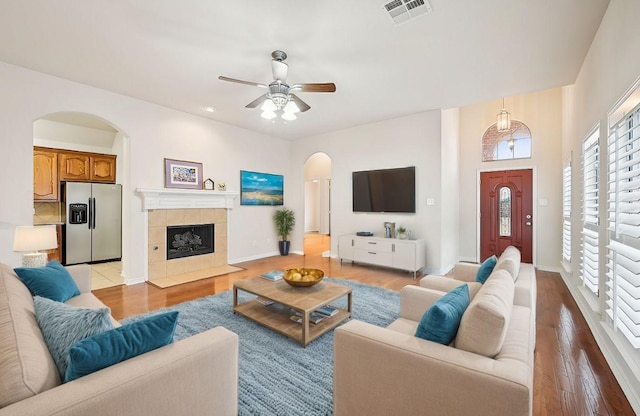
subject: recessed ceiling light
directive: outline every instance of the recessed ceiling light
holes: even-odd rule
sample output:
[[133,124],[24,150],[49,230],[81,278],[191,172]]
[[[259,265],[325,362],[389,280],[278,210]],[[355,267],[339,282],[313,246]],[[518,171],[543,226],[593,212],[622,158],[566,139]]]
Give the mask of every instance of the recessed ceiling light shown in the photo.
[[208,112],[212,113],[216,111],[214,107],[210,106],[206,106],[205,108],[204,106],[204,110],[207,112]]

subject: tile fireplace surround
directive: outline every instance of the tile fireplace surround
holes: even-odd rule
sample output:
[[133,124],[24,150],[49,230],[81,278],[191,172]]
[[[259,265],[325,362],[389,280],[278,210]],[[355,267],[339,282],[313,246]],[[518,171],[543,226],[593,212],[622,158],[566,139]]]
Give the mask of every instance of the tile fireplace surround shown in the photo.
[[[160,279],[171,279],[175,281],[189,281],[210,276],[213,270],[227,265],[228,254],[227,229],[228,210],[232,208],[234,199],[238,193],[199,190],[165,189],[138,189],[137,191],[142,197],[144,210],[148,211],[148,281],[160,283]],[[215,252],[213,253],[175,259],[166,260],[166,226],[206,224],[214,223],[215,232],[214,241]]]

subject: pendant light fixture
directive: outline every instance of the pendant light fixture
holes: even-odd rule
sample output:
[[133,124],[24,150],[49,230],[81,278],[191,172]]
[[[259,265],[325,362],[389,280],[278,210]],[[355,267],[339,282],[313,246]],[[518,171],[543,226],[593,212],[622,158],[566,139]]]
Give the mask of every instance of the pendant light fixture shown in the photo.
[[504,97],[503,102],[502,110],[497,115],[497,119],[496,126],[498,132],[503,132],[510,131],[511,127],[511,120],[510,113],[505,109],[504,102]]

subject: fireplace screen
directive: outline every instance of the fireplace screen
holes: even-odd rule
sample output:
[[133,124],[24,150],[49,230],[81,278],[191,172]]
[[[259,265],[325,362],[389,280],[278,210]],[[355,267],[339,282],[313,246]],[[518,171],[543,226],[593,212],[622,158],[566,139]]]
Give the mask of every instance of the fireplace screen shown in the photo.
[[167,260],[204,254],[214,253],[214,224],[199,224],[197,225],[171,226],[167,228]]

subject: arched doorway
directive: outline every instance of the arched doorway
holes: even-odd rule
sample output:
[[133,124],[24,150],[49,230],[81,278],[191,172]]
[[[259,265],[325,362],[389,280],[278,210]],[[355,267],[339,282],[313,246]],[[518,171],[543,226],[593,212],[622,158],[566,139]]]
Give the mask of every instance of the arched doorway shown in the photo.
[[328,258],[330,254],[331,214],[330,206],[331,202],[331,160],[329,156],[321,151],[310,156],[306,161],[304,167],[305,190],[304,197],[304,229],[305,233],[304,246],[304,250],[305,254],[321,253]]
[[[57,224],[61,234],[58,252],[59,260],[67,265],[82,262],[92,263],[92,289],[96,289],[124,284],[124,278],[122,257],[125,252],[123,245],[126,219],[122,207],[127,205],[127,192],[123,192],[121,185],[126,185],[127,169],[125,150],[128,145],[126,137],[113,123],[91,114],[76,112],[59,112],[45,115],[33,122],[33,136],[34,154],[43,151],[55,158],[54,164],[59,168],[55,183],[58,188],[56,197],[38,201],[34,188],[34,224]],[[75,192],[81,189],[86,192],[86,184],[96,183],[96,196],[100,193],[104,199],[100,209],[102,229],[117,230],[104,233],[92,240],[93,236],[88,237],[89,243],[79,242],[78,237],[71,238],[70,216],[67,208],[72,194],[69,185],[72,184]],[[87,259],[81,258],[86,250],[90,253]],[[72,250],[72,240],[76,242],[77,250]],[[87,201],[87,213],[92,202]],[[96,254],[91,254],[94,246]],[[87,227],[76,225],[84,230]],[[95,186],[88,186],[90,191]],[[74,256],[68,256],[72,251]],[[75,194],[78,199],[81,195]]]

